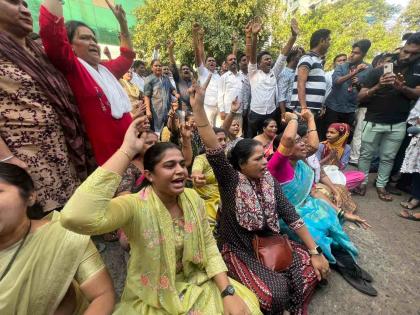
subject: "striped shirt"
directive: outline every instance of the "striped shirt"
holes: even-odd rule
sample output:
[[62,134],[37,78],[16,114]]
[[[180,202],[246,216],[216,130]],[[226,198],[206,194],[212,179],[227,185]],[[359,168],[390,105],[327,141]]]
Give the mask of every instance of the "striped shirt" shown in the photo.
[[326,91],[327,86],[326,81],[325,74],[320,56],[312,52],[303,56],[302,56],[299,62],[296,70],[295,75],[293,86],[292,98],[291,99],[293,108],[300,107],[298,99],[298,88],[297,90],[298,71],[299,67],[305,67],[309,69],[307,81],[305,85],[306,97],[306,103],[308,108],[314,110],[320,110],[323,104],[324,98]]

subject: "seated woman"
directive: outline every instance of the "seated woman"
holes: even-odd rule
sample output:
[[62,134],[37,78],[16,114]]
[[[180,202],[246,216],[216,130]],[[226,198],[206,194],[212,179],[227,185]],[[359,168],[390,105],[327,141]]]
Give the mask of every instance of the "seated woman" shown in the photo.
[[[220,204],[220,197],[218,184],[212,168],[207,159],[206,154],[201,154],[194,159],[192,170],[193,187],[204,201],[210,226],[213,230],[215,226],[217,214]],[[223,129],[214,127],[213,129],[215,133],[221,147],[226,147],[226,133]]]
[[85,24],[77,21],[69,21],[64,25],[62,1],[58,0],[44,0],[40,10],[40,33],[47,55],[56,68],[64,74],[76,98],[81,117],[94,152],[97,163],[101,165],[121,146],[125,132],[132,120],[130,114],[132,106],[126,93],[118,81],[130,68],[135,56],[132,46],[124,10],[120,5],[113,6],[106,0],[112,11],[120,24],[121,56],[113,60],[101,63],[99,46],[94,31]]
[[328,165],[335,165],[343,172],[346,178],[346,188],[351,191],[360,186],[360,185],[364,180],[365,176],[363,172],[359,171],[342,171],[346,168],[350,158],[351,147],[347,143],[350,132],[350,128],[348,124],[342,123],[333,123],[328,128],[326,136],[327,140],[320,143],[317,153],[317,156],[320,162],[321,167]]
[[77,234],[63,228],[60,223],[60,212],[53,212],[47,217],[41,220],[32,220],[38,211],[42,211],[40,205],[36,203],[36,196],[32,180],[28,173],[16,165],[5,163],[0,163],[0,285],[0,314],[111,314],[114,306],[114,292],[111,279],[101,258],[95,246],[88,236]]
[[[222,206],[219,212],[218,225],[219,246],[222,250],[222,255],[229,268],[229,275],[241,282],[254,292],[258,297],[263,311],[267,314],[281,314],[285,311],[289,311],[295,314],[305,313],[310,298],[319,280],[327,275],[329,268],[327,260],[317,250],[318,248],[298,214],[282,193],[280,186],[267,171],[266,167],[267,163],[261,143],[252,139],[244,139],[238,142],[230,152],[229,161],[225,153],[208,121],[204,108],[204,89],[194,85],[191,103],[199,132],[207,149],[206,155],[218,182]],[[273,271],[258,260],[253,249],[252,241],[255,236],[272,235],[280,235],[279,218],[284,219],[305,243],[306,247],[291,241],[294,252],[292,264],[282,272]],[[307,252],[311,250],[312,256]]]
[[267,158],[273,154],[274,153],[273,146],[273,141],[276,136],[277,131],[278,129],[277,124],[275,120],[271,118],[267,118],[263,123],[263,132],[255,137],[253,138],[258,141],[263,145],[264,153],[265,157]]
[[[314,181],[314,172],[304,161],[308,154],[307,146],[311,147],[311,151],[315,151],[319,143],[313,114],[307,110],[302,113],[302,117],[308,122],[308,139],[306,145],[297,134],[298,118],[296,114],[286,113],[287,126],[282,136],[280,145],[268,164],[268,169],[281,185],[286,198],[295,206],[297,212],[303,219],[311,234],[327,258],[349,283],[362,292],[371,295],[377,295],[376,291],[368,282],[373,279],[355,263],[354,257],[359,253],[356,248],[342,228],[340,221],[345,217],[363,225],[367,222],[356,216],[345,213],[324,200],[312,197],[311,192]],[[283,224],[281,225],[291,238],[297,240],[299,235]]]
[[258,302],[254,295],[244,287],[227,277],[226,273],[227,269],[219,252],[209,226],[203,201],[194,190],[184,188],[187,172],[183,155],[177,146],[171,143],[157,143],[147,150],[144,157],[144,188],[138,193],[113,198],[122,176],[131,161],[143,148],[146,135],[144,131],[145,116],[135,120],[128,129],[122,147],[102,167],[97,169],[78,189],[62,211],[61,222],[65,227],[78,233],[92,235],[106,233],[122,227],[130,240],[131,252],[125,289],[114,314],[134,315],[143,314],[260,314]]

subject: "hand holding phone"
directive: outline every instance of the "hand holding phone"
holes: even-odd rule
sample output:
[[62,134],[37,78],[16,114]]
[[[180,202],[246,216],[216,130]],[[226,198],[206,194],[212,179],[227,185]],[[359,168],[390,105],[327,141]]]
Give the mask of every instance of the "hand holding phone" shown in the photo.
[[385,63],[384,66],[384,74],[393,73],[393,63],[388,62],[390,63]]

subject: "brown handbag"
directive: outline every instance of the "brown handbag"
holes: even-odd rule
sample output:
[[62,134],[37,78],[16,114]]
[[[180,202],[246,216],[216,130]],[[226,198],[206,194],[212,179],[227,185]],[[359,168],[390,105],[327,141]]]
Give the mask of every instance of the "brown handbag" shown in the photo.
[[268,268],[274,271],[279,272],[286,270],[292,264],[293,256],[293,250],[288,239],[286,235],[275,234],[270,236],[261,236],[255,235],[252,241],[253,248],[257,258],[259,262],[266,266]]

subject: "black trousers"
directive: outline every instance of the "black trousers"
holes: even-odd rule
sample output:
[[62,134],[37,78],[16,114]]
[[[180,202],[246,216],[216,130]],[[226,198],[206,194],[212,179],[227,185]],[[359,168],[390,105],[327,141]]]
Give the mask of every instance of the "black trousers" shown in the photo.
[[263,115],[250,111],[248,117],[248,123],[246,137],[248,138],[252,138],[256,136],[258,134],[262,132],[263,127],[263,123],[266,119],[271,118],[275,120],[279,127],[281,121],[280,112],[279,108],[275,109],[272,113]]
[[[353,129],[353,125],[355,118],[355,114],[354,112],[350,113],[341,113],[333,110],[327,107],[324,116],[323,116],[319,126],[317,126],[319,130],[320,141],[322,141],[326,140],[326,133],[330,124],[334,123],[346,123],[350,126],[351,130]],[[350,143],[352,138],[352,131],[349,137],[348,142],[349,143]]]

